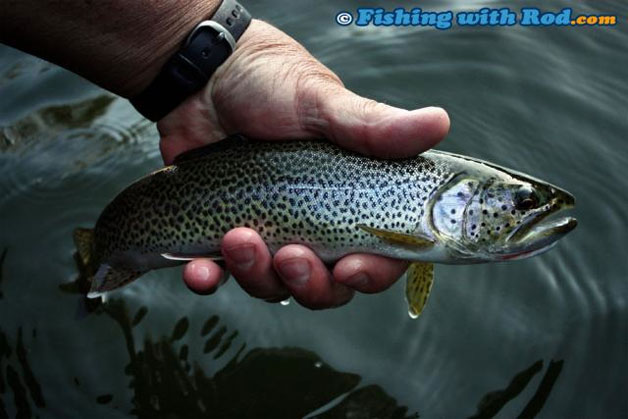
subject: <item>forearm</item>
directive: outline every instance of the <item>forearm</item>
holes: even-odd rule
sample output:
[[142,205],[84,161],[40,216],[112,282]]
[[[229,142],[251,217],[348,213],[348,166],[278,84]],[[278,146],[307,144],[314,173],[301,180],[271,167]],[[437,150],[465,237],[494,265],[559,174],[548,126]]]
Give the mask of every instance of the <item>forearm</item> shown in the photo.
[[140,92],[147,86],[170,56],[178,49],[187,34],[204,18],[210,17],[219,5],[220,0],[107,0],[99,1],[77,0],[0,0],[0,41],[4,43],[62,66],[119,95],[131,97]]

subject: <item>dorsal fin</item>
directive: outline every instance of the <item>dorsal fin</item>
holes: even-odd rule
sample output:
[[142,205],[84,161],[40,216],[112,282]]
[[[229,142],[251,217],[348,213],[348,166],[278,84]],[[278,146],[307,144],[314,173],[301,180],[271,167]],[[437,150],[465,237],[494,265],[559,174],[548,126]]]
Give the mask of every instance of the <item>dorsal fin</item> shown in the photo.
[[222,151],[236,145],[248,143],[249,141],[247,138],[239,134],[233,134],[217,142],[208,144],[191,150],[186,151],[176,156],[173,163],[175,165],[200,158],[216,152]]

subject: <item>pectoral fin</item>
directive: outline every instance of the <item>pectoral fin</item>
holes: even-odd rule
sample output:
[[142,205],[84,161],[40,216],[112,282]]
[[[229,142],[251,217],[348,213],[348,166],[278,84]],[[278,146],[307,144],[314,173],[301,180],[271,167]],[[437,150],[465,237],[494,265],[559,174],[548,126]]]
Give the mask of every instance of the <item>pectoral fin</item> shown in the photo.
[[424,248],[428,248],[434,246],[434,241],[428,237],[418,234],[409,234],[388,230],[371,227],[363,224],[359,224],[358,227],[363,230],[378,237],[383,240],[389,243]]
[[417,318],[423,310],[427,302],[433,282],[434,265],[432,263],[414,262],[410,266],[407,272],[406,297],[408,305],[408,312],[411,318]]

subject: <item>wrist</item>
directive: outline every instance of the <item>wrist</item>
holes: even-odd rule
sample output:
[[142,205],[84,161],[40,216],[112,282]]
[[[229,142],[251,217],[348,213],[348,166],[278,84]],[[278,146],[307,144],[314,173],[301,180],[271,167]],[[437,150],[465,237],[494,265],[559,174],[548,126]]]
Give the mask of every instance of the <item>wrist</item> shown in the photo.
[[239,4],[237,0],[222,0],[221,4],[211,17],[204,17],[197,21],[193,30],[187,35],[185,40],[177,51],[172,55],[160,69],[157,75],[142,92],[131,98],[131,103],[143,116],[153,121],[157,121],[163,118],[190,97],[204,89],[208,84],[218,68],[224,64],[236,49],[236,44],[251,23],[251,16],[244,6]]
[[19,0],[4,2],[0,16],[0,41],[61,66],[119,95],[130,97],[142,91],[154,78],[168,58],[174,54],[197,23],[212,16],[222,0],[133,0],[111,0],[104,2],[95,2],[80,0],[56,1]]
[[170,15],[164,21],[157,21],[148,22],[151,28],[142,33],[140,38],[135,40],[136,48],[129,51],[127,64],[122,66],[131,70],[127,78],[120,78],[118,87],[110,90],[125,97],[133,97],[143,91],[155,78],[169,58],[180,48],[189,34],[198,23],[204,19],[209,19],[220,5],[220,0],[203,0],[199,1],[185,2],[186,7],[182,8],[180,2],[169,2],[172,7]]

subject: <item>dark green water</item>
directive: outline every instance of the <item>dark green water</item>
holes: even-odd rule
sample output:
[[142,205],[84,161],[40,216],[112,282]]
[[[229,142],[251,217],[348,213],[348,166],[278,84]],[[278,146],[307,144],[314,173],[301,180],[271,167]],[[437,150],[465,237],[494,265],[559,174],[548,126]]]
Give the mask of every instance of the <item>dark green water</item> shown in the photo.
[[294,304],[274,305],[251,299],[231,280],[213,297],[198,297],[185,290],[178,269],[154,272],[114,295],[112,302],[83,319],[75,318],[79,297],[60,285],[74,281],[79,273],[73,259],[72,229],[93,224],[104,205],[130,181],[160,166],[155,127],[140,118],[127,103],[58,68],[8,48],[0,47],[0,417],[191,417],[389,417],[456,418],[461,417],[628,418],[628,277],[626,205],[628,167],[627,7],[618,1],[550,2],[385,3],[386,7],[416,7],[432,10],[535,6],[553,10],[572,6],[577,13],[614,13],[621,22],[614,28],[456,28],[449,30],[339,26],[332,20],[337,12],[363,6],[384,6],[382,2],[349,3],[328,0],[311,5],[262,1],[249,5],[255,15],[267,19],[295,37],[342,77],[347,86],[364,95],[408,109],[437,103],[448,110],[452,120],[451,136],[438,147],[522,170],[569,189],[577,198],[578,228],[549,253],[526,261],[476,266],[438,266],[430,306],[417,322],[407,318],[402,281],[381,295],[360,295],[344,308],[312,313]]

